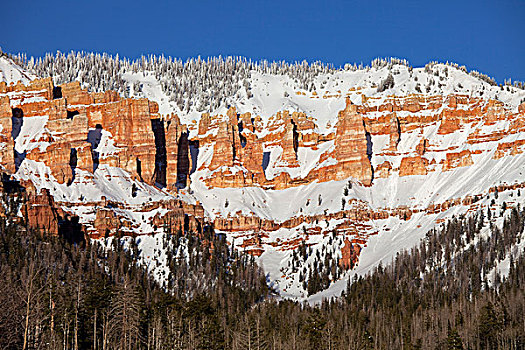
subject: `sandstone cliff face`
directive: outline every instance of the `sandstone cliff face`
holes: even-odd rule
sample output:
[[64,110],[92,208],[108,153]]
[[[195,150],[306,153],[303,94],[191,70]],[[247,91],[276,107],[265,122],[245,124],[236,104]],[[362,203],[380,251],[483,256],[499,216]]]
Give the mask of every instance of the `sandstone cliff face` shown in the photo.
[[[166,163],[165,174],[166,178],[165,180],[167,185],[171,190],[175,190],[177,188],[178,172],[178,167],[185,168],[185,169],[189,168],[189,156],[186,147],[188,147],[186,140],[187,131],[181,125],[180,120],[177,115],[169,115],[163,124],[165,131],[165,141]],[[181,174],[181,177],[187,180],[187,177]]]
[[368,157],[369,149],[369,142],[367,138],[364,122],[362,117],[357,111],[357,106],[353,105],[348,98],[345,110],[339,113],[336,136],[335,147],[335,153],[338,164],[336,172],[335,180],[341,180],[351,176],[368,186],[371,184],[373,175],[370,161]]
[[[201,115],[196,136],[191,136],[187,125],[182,125],[177,115],[159,116],[157,104],[145,99],[122,99],[115,92],[92,93],[82,90],[78,81],[55,88],[50,79],[35,80],[29,85],[1,85],[0,90],[6,93],[0,96],[0,113],[1,137],[0,160],[4,169],[14,173],[16,161],[13,150],[15,144],[12,118],[16,109],[22,118],[36,118],[42,115],[48,115],[45,132],[36,140],[44,145],[24,152],[23,157],[47,164],[58,183],[72,183],[77,170],[92,172],[101,164],[125,169],[139,181],[162,186],[173,192],[189,187],[191,174],[197,170],[211,170],[210,175],[203,179],[207,186],[228,188],[255,186],[279,190],[311,183],[353,178],[366,186],[371,186],[375,178],[388,178],[398,171],[399,176],[424,175],[435,169],[436,161],[434,156],[427,157],[430,142],[427,137],[419,137],[419,142],[408,153],[398,148],[404,136],[436,126],[438,135],[449,135],[474,122],[495,125],[498,121],[510,120],[511,130],[486,133],[478,126],[468,137],[468,143],[473,144],[501,140],[506,134],[525,130],[522,116],[525,108],[520,106],[516,114],[509,113],[501,103],[458,95],[424,97],[415,95],[388,98],[379,105],[371,98],[362,98],[363,104],[358,106],[347,100],[345,109],[340,111],[332,133],[319,134],[315,120],[303,113],[283,111],[278,113],[264,126],[260,116],[253,116],[249,113],[239,114],[235,108],[230,108],[225,116]],[[432,151],[445,151],[442,171],[471,166],[473,162],[470,149],[459,151],[442,150],[433,146]],[[521,153],[523,149],[521,140],[499,143],[494,154],[495,159]],[[306,172],[292,169],[304,167],[300,162],[300,149],[320,153],[318,164]],[[116,151],[98,154],[98,139],[89,135],[107,132],[113,140]],[[269,177],[266,169],[271,148],[281,150],[275,164],[280,170]],[[213,150],[210,161],[197,168],[200,150],[208,147]],[[383,135],[388,138],[387,145],[376,155],[373,151],[374,138]],[[399,159],[399,161],[385,160],[372,167],[372,158],[382,155]],[[100,224],[115,227],[115,223],[108,219],[111,224]],[[7,96],[8,92],[24,92]],[[238,223],[239,227],[247,228],[245,224]],[[105,222],[102,216],[97,222]],[[331,142],[333,147],[324,147]]]
[[399,176],[418,175],[426,175],[428,172],[427,168],[429,163],[427,159],[420,156],[416,156],[412,157],[406,157],[402,159],[399,171]]
[[32,184],[27,182],[22,184],[25,192],[21,192],[25,198],[24,204],[20,210],[27,216],[27,227],[32,230],[40,232],[43,235],[55,236],[60,235],[66,239],[75,242],[83,241],[86,235],[84,230],[78,223],[79,219],[78,216],[67,213],[54,199],[49,190],[43,189],[39,192],[36,191]]
[[15,171],[14,153],[13,148],[14,147],[11,134],[12,134],[12,110],[10,105],[10,101],[8,96],[2,96],[0,99],[0,127],[2,131],[0,134],[0,162],[4,167],[7,171],[11,173]]
[[345,244],[341,250],[342,257],[340,258],[339,263],[340,266],[345,269],[352,269],[358,261],[359,256],[361,251],[361,247],[354,239],[352,243],[349,239],[345,240]]
[[[90,130],[97,128],[107,131],[114,137],[116,147],[121,151],[112,157],[96,159],[101,163],[120,167],[149,183],[154,183],[153,175],[155,168],[155,139],[150,120],[159,118],[156,103],[143,99],[122,99],[112,92],[91,94],[81,89],[78,82],[66,84],[55,88],[49,79],[33,81],[29,87],[18,87],[27,93],[21,98],[10,100],[9,96],[2,96],[0,115],[0,122],[4,126],[2,136],[8,138],[11,127],[11,114],[16,110],[20,111],[22,122],[27,118],[47,115],[46,130],[39,141],[49,142],[49,146],[31,150],[25,155],[29,159],[42,161],[51,168],[52,173],[60,183],[71,181],[73,177],[71,167],[73,163],[84,170],[93,171],[93,159],[91,155],[94,145],[89,139]],[[8,151],[1,161],[4,167],[12,167]],[[44,86],[44,91],[32,90]],[[53,95],[58,87],[60,94]],[[15,104],[15,108],[9,107]]]
[[[159,186],[166,186],[175,193],[178,188],[188,186],[181,178],[187,179],[191,168],[187,133],[176,116],[159,116],[157,103],[144,99],[124,99],[114,92],[90,93],[82,89],[77,81],[55,87],[49,78],[33,81],[28,85],[17,84],[13,85],[0,84],[0,164],[8,173],[14,173],[25,159],[44,164],[58,184],[71,185],[80,170],[91,174],[101,165],[117,167],[127,171],[138,181]],[[59,221],[68,223],[67,214],[61,208],[62,203],[56,203],[49,191],[36,191],[31,187],[27,209],[30,226],[44,230],[55,236],[59,231]],[[83,200],[86,207],[93,207],[97,217],[83,229],[94,237],[114,234],[116,230],[125,227],[132,233],[135,224],[111,209],[123,205],[118,203],[100,208],[100,203],[90,203]],[[203,209],[187,217],[188,212],[199,206],[177,206],[178,215],[171,217],[173,225],[191,230],[202,227]],[[176,210],[173,205],[167,207],[163,212]],[[152,225],[164,220],[161,214]],[[105,144],[99,147],[102,137],[106,137]],[[48,176],[43,174],[45,182],[50,180]],[[180,182],[185,185],[177,187]]]
[[237,121],[236,115],[232,115],[236,112],[232,111],[228,116],[228,120],[224,120],[219,123],[218,134],[213,147],[213,158],[209,166],[209,170],[215,170],[220,167],[233,167],[234,163],[237,159],[237,153],[240,147],[240,143],[238,135],[239,134],[236,121]]
[[[345,109],[339,113],[333,133],[319,134],[314,121],[303,113],[283,111],[270,118],[263,131],[258,116],[253,117],[248,113],[238,116],[236,111],[230,110],[227,117],[205,115],[200,119],[198,137],[201,146],[208,144],[213,145],[213,158],[207,168],[215,172],[204,180],[209,187],[234,187],[257,186],[265,188],[284,189],[318,181],[322,182],[345,179],[351,177],[368,186],[372,184],[374,176],[385,178],[396,172],[401,176],[424,175],[436,168],[437,163],[443,164],[443,170],[472,165],[473,159],[464,153],[454,156],[459,151],[448,152],[437,145],[432,145],[428,137],[423,135],[424,130],[431,128],[439,135],[451,135],[477,123],[478,127],[468,130],[468,144],[472,145],[486,142],[502,140],[507,134],[525,130],[525,126],[518,114],[513,114],[497,101],[470,97],[463,95],[437,96],[410,95],[405,97],[390,97],[380,104],[373,104],[373,99],[363,97],[363,104],[358,106],[348,103]],[[327,143],[332,141],[334,146],[321,154],[317,165],[307,172],[292,170],[304,166],[300,161],[301,149],[314,152]],[[280,170],[269,177],[264,164],[270,147],[277,147],[282,150],[275,164]],[[404,135],[411,135],[419,131],[418,143],[412,146],[408,151],[416,154],[406,154],[407,150],[398,150]],[[512,124],[508,131],[483,132],[484,125],[490,126],[505,119]],[[375,138],[383,135],[388,136],[388,144],[378,154],[373,151]],[[381,162],[372,167],[373,156],[398,157],[398,162]],[[515,154],[521,149],[510,145],[501,145],[493,158],[498,158],[505,147]],[[434,153],[429,157],[423,157],[430,148],[434,152],[452,153],[441,158]],[[454,161],[455,157],[465,157],[463,161]],[[223,165],[230,169],[218,170]]]
[[282,164],[289,167],[298,167],[297,159],[298,137],[297,126],[294,121],[290,116],[288,112],[284,112],[282,117],[284,121],[284,134],[280,140],[280,144],[283,150],[281,157]]
[[445,171],[458,167],[471,166],[473,163],[470,150],[465,150],[460,152],[454,153],[448,153],[447,152],[445,161],[443,165],[443,170]]
[[[306,176],[298,177],[288,170],[300,167],[298,154],[300,147],[317,151],[321,140],[315,129],[315,123],[303,113],[295,112],[291,114],[287,111],[279,112],[271,119],[263,137],[257,137],[262,132],[254,127],[249,112],[238,118],[235,109],[230,109],[227,117],[203,115],[199,123],[199,132],[198,137],[200,145],[213,144],[213,157],[206,169],[215,171],[215,175],[204,180],[209,187],[230,187],[261,186],[266,188],[283,189],[297,186],[314,181],[323,181],[341,180],[351,177],[367,185],[372,183],[373,171],[370,161],[371,146],[364,123],[363,117],[358,113],[357,108],[348,101],[347,107],[339,113],[336,132],[333,136],[327,135],[322,142],[334,140],[334,148],[327,153],[321,154],[321,160],[334,159],[335,163],[325,166],[314,167]],[[282,170],[271,179],[266,176],[265,171],[264,149],[268,147],[279,148],[281,152],[276,164]],[[396,130],[398,136],[393,136],[396,144],[399,140],[399,125],[395,124],[390,130]]]
[[29,201],[23,209],[27,214],[28,222],[28,226],[35,229],[40,230],[45,233],[51,235],[58,235],[58,217],[55,211],[54,202],[48,191],[44,190],[41,194],[29,193]]

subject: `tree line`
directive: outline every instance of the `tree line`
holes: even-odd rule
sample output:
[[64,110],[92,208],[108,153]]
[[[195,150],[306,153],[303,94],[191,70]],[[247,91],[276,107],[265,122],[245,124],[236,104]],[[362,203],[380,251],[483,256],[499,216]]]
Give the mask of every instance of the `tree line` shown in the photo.
[[[169,263],[168,283],[160,286],[138,262],[136,244],[115,238],[106,250],[97,241],[71,242],[65,237],[51,237],[45,233],[31,230],[18,215],[24,193],[2,194],[2,201],[5,212],[0,222],[0,349],[318,349],[525,349],[525,254],[517,249],[524,237],[525,211],[518,207],[499,209],[481,209],[476,215],[458,216],[428,233],[418,246],[400,253],[386,266],[380,265],[368,275],[352,278],[342,296],[315,306],[278,298],[267,286],[263,272],[252,259],[233,252],[223,236],[208,228],[201,235],[179,232],[168,232],[165,244]],[[505,262],[509,271],[498,273]]]

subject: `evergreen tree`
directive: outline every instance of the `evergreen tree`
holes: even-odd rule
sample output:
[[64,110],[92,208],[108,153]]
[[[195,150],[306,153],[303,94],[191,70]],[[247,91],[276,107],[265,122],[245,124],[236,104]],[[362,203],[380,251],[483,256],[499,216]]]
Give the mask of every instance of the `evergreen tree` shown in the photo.
[[456,328],[451,328],[449,323],[448,329],[447,340],[447,349],[450,350],[463,350],[463,344],[461,338],[458,333]]

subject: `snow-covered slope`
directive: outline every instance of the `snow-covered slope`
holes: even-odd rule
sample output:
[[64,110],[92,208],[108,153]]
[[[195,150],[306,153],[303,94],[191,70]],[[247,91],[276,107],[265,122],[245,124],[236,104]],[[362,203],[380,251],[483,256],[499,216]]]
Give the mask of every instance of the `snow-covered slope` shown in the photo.
[[[160,117],[165,125],[168,155],[180,153],[179,148],[169,151],[170,141],[182,145],[180,135],[169,141],[170,123],[186,133],[190,166],[188,186],[178,190],[147,185],[131,171],[115,164],[102,164],[93,172],[76,169],[73,182],[60,184],[54,177],[49,164],[34,158],[23,160],[15,175],[20,179],[32,182],[37,189],[48,188],[57,202],[89,228],[102,217],[99,213],[103,201],[113,201],[112,215],[128,223],[121,229],[132,234],[163,234],[156,218],[173,211],[173,205],[151,205],[175,200],[201,207],[207,222],[214,223],[216,230],[225,232],[233,247],[256,255],[267,273],[269,284],[284,297],[314,301],[341,293],[349,277],[367,272],[381,262],[389,262],[400,250],[412,247],[433,227],[452,215],[470,212],[489,206],[496,186],[502,191],[499,201],[524,203],[517,192],[525,183],[525,131],[523,126],[525,91],[514,86],[498,86],[486,77],[452,64],[433,63],[421,68],[413,68],[401,60],[378,61],[370,67],[336,69],[319,66],[269,66],[230,62],[192,63],[176,71],[180,65],[160,59],[141,64],[101,58],[106,66],[88,66],[97,59],[74,57],[26,64],[39,73],[53,74],[56,83],[67,78],[78,79],[87,89],[100,90],[101,83],[95,86],[90,74],[98,70],[97,76],[108,76],[108,84],[132,97],[145,97],[158,103]],[[353,103],[366,132],[369,161],[374,174],[370,187],[350,176],[334,180],[330,175],[340,162],[337,148],[341,125],[339,113]],[[26,117],[13,145],[18,152],[30,154],[55,142],[59,137],[50,133],[47,115],[45,111],[41,116]],[[163,278],[167,262],[158,240],[153,235],[140,240],[144,261],[159,279]],[[96,149],[102,159],[110,159],[125,151],[117,143],[123,136],[110,133],[105,126]],[[34,77],[2,56],[0,60],[1,79],[9,83],[18,79],[25,83]],[[15,92],[4,92],[13,107],[22,108],[37,97],[17,98]],[[264,180],[257,180],[248,164],[258,153],[262,156],[259,173]],[[312,273],[326,276],[322,288],[310,289]],[[231,166],[223,165],[218,158],[225,149],[235,155]],[[292,143],[285,144],[291,122],[294,127]],[[285,159],[287,151],[295,154],[294,165]],[[258,145],[249,152],[244,150],[246,145]]]
[[[232,216],[241,213],[279,222],[303,215],[324,215],[341,211],[341,201],[358,200],[372,210],[404,207],[423,210],[433,204],[471,195],[486,195],[491,187],[504,183],[522,183],[525,179],[525,159],[523,154],[499,160],[493,160],[497,142],[465,146],[468,137],[480,124],[467,125],[459,132],[447,135],[438,135],[439,123],[403,135],[397,152],[410,155],[423,137],[431,140],[437,150],[427,153],[427,157],[437,163],[443,162],[446,154],[443,149],[454,148],[458,151],[469,149],[480,153],[472,156],[475,166],[461,167],[448,172],[437,171],[424,175],[401,177],[395,173],[391,177],[375,179],[372,188],[355,185],[347,196],[343,195],[347,180],[310,184],[278,191],[266,190],[259,187],[235,188],[208,188],[198,179],[210,176],[198,171],[192,175],[192,187],[194,195],[203,205],[212,218]],[[316,126],[313,131],[325,136],[336,131],[337,113],[345,107],[344,97],[349,97],[354,104],[361,105],[365,95],[373,106],[381,106],[392,96],[408,96],[415,94],[430,96],[464,95],[471,98],[494,99],[502,102],[511,112],[517,112],[518,106],[525,100],[525,92],[515,87],[494,85],[454,65],[435,63],[417,69],[403,64],[386,65],[382,67],[321,73],[313,81],[312,89],[303,89],[289,76],[253,72],[249,80],[250,91],[253,95],[249,99],[243,90],[226,104],[214,110],[210,114],[226,114],[228,106],[234,106],[240,112],[248,111],[262,118],[262,131],[256,136],[264,137],[273,116],[284,110],[303,112],[315,120]],[[350,274],[367,272],[380,262],[389,262],[397,252],[417,244],[427,231],[443,219],[469,210],[469,205],[461,205],[438,214],[419,213],[407,221],[394,217],[382,220],[373,220],[367,230],[373,232],[360,256],[358,265]],[[274,286],[285,297],[306,297],[297,273],[291,273],[289,251],[273,248],[275,242],[293,241],[305,231],[318,225],[305,223],[292,229],[282,228],[270,233],[260,259]],[[143,84],[142,95],[159,102],[161,111],[177,112],[183,123],[187,124],[192,136],[197,136],[197,126],[201,113],[195,110],[184,112],[162,92],[159,79],[155,88],[154,72],[145,72],[124,74],[124,80],[134,84]],[[319,146],[319,151],[313,151],[309,148],[298,148],[299,169],[287,169],[293,176],[299,174],[305,175],[319,163],[319,156],[333,144],[327,142]],[[311,270],[316,250],[322,251],[326,247],[332,247],[333,256],[339,256],[345,239],[332,240],[327,236],[307,236],[306,242],[315,247],[310,257],[303,262]],[[391,160],[393,168],[399,168],[402,157],[379,154],[388,146],[388,136],[372,135],[374,150],[371,163],[375,166]],[[272,155],[265,173],[269,179],[284,170],[278,166],[279,150],[266,149]],[[340,293],[346,285],[345,277],[324,292],[313,296],[312,300]],[[503,121],[491,126],[480,126],[486,134],[508,130],[508,123]],[[394,77],[394,87],[378,92],[378,87],[390,74]],[[523,133],[506,135],[500,142],[512,142],[524,138]],[[323,231],[333,231],[341,219],[327,220]],[[246,232],[229,234],[234,244],[242,242]],[[206,149],[196,168],[201,168],[212,150]],[[323,199],[319,205],[307,205],[316,201]],[[374,117],[378,118],[387,113],[378,113]]]
[[37,77],[35,75],[28,72],[17,65],[7,56],[0,55],[0,80],[9,84],[14,83],[20,82],[26,84]]

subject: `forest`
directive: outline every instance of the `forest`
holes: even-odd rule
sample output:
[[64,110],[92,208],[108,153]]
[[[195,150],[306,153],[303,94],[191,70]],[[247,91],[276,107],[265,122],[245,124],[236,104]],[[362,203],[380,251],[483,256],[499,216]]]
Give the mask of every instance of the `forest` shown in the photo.
[[[168,232],[166,246],[169,262],[168,284],[160,286],[137,261],[138,248],[133,239],[112,238],[106,250],[98,241],[71,242],[66,235],[54,237],[28,228],[23,217],[19,217],[19,209],[25,198],[24,191],[20,190],[2,192],[3,213],[0,223],[0,349],[302,349],[525,349],[525,254],[517,249],[523,237],[525,211],[518,206],[484,208],[473,214],[454,218],[430,231],[417,247],[400,253],[386,266],[379,265],[372,273],[350,280],[346,291],[341,297],[314,305],[279,299],[267,286],[264,273],[251,257],[232,251],[223,235],[216,234],[210,226],[201,236],[190,232]],[[508,275],[502,276],[494,263],[510,259]],[[183,243],[186,255],[181,257],[177,250]],[[307,281],[324,280],[323,275]]]

